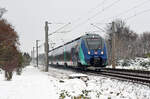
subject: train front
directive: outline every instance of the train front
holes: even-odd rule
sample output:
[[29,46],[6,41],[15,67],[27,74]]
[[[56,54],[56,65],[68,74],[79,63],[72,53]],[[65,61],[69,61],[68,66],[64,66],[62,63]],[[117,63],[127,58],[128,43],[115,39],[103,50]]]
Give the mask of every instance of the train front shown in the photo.
[[96,34],[90,34],[88,35],[82,40],[81,45],[84,46],[83,51],[85,56],[85,60],[87,64],[87,65],[97,67],[105,67],[107,64],[107,51],[105,42],[103,38]]

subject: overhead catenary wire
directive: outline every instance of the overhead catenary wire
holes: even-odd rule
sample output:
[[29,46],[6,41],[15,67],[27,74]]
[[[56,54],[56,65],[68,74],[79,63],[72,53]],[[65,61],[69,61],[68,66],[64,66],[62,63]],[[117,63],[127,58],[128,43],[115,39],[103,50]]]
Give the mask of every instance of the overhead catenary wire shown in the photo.
[[132,11],[132,10],[144,5],[145,4],[147,4],[147,2],[150,2],[150,0],[145,0],[145,1],[137,5],[136,5],[129,9],[123,12],[118,14],[118,16],[124,15],[124,14],[129,12]]
[[[129,9],[125,11],[118,14],[118,16],[124,15],[124,14],[129,12],[133,10],[134,9],[138,8],[139,7],[144,5],[142,4],[145,4],[149,2],[150,0],[145,0],[145,1],[137,5],[136,5]],[[125,19],[125,20],[129,20],[133,18],[142,14],[150,11],[150,9],[147,9],[136,13],[135,14],[130,16],[126,18]],[[115,17],[110,17],[113,18]],[[116,16],[117,16],[117,15],[116,14]],[[107,17],[107,19],[108,19],[108,18]],[[92,25],[92,24],[91,23],[91,25]]]
[[[88,11],[87,11],[86,15],[87,14],[91,13],[102,5],[107,1],[109,0],[103,0],[103,1],[96,5],[96,7],[92,8]],[[73,21],[71,22],[74,23],[75,23],[81,20],[82,19],[81,16],[80,17]]]
[[150,0],[144,0],[146,1],[142,2],[141,3],[134,6],[133,7],[126,10],[122,12],[121,12],[118,14],[114,16],[102,19],[101,21],[106,20],[113,19],[123,15],[127,13],[132,11],[133,10],[142,6],[145,4],[148,4],[146,3],[150,2]]
[[[70,30],[66,32],[71,32],[72,31],[76,28],[85,23],[87,22],[85,21],[88,21],[93,18],[97,16],[98,15],[111,7],[115,4],[121,0],[115,0],[114,2],[109,5],[105,7],[101,10],[92,16],[87,19],[82,23],[79,24],[71,29],[72,30]],[[100,5],[105,4],[103,3],[107,1],[105,0],[104,0],[99,4],[95,7],[96,8],[91,9],[91,11],[88,11],[88,13],[92,12],[93,11],[92,10],[97,9]],[[59,31],[65,27],[69,25],[68,24],[66,25],[63,27],[62,27],[51,33],[48,35],[51,35],[58,32]],[[79,19],[74,22],[80,21],[81,18],[77,18]],[[72,23],[73,23],[73,22],[72,21]]]
[[94,27],[95,27],[103,32],[105,32],[105,30],[92,23],[90,24]]
[[128,20],[140,15],[147,12],[150,12],[150,9],[145,9],[147,10],[144,10],[134,14],[135,15],[130,16],[124,19],[127,20]]
[[109,0],[104,0],[101,2],[97,5],[95,5],[97,6],[88,11],[88,13],[90,13],[94,10],[95,10],[100,7],[102,6],[100,5],[102,5],[107,1]]
[[[66,32],[65,33],[70,32],[71,31],[67,31],[59,32],[59,31],[70,24],[72,23],[69,23],[64,26],[49,34],[49,36],[55,33],[59,33],[57,32],[62,33]],[[92,11],[96,9],[102,5],[107,1],[109,0],[103,0],[103,1],[98,4],[98,5],[87,12],[87,13],[91,13]],[[82,19],[81,18],[77,18],[79,19],[73,21],[73,23],[78,21]],[[65,24],[63,23],[56,23],[59,24]],[[48,23],[51,24],[53,23]]]
[[114,5],[120,1],[121,0],[116,0],[116,1],[112,3],[108,6],[103,9],[95,14],[86,20],[92,20],[90,19],[94,18],[101,13],[110,8]]
[[70,23],[66,24],[53,32],[47,35],[49,36],[56,33],[66,27],[72,23],[68,22]]
[[86,23],[90,20],[94,18],[106,10],[110,8],[114,5],[120,1],[122,0],[115,0],[114,2],[109,5],[105,7],[103,7],[105,8],[99,11],[95,14],[83,21],[82,23],[78,24],[69,31],[72,31],[82,25]]
[[[94,18],[100,14],[114,5],[121,0],[116,0],[116,1],[110,4],[109,6],[105,7],[104,8],[104,9],[98,12],[92,16],[88,18],[83,22],[82,23],[77,25],[77,26],[72,28],[71,31],[75,29],[88,21]],[[122,15],[131,11],[134,9],[135,9],[144,4],[150,1],[150,0],[147,0],[143,2],[125,11],[118,14]],[[150,10],[146,11],[148,10],[145,11],[145,9],[143,13],[143,11],[138,13],[136,13],[136,14],[126,18],[126,19],[130,19],[130,17],[134,17],[138,15],[149,11]],[[51,33],[55,33],[59,31],[60,30],[62,29],[59,29],[54,32]],[[49,35],[51,35],[50,33]],[[69,32],[69,31],[68,30],[68,32]]]
[[[77,25],[70,30],[72,31],[80,26],[93,18],[94,18],[101,13],[109,8],[121,0],[117,0],[111,4],[103,9],[103,10],[100,11],[89,18],[87,19],[83,22]],[[126,13],[131,12],[129,11],[133,11],[132,10],[144,5],[145,4],[150,1],[150,0],[144,0],[146,1],[142,2],[141,3],[136,5],[131,8],[124,11],[120,13],[115,16],[107,18],[108,19],[109,19],[123,15]],[[145,12],[145,11],[144,10],[144,12]],[[147,12],[147,11],[146,10],[146,12]],[[134,16],[135,16],[135,15],[134,14]],[[106,18],[105,17],[105,19],[106,19]],[[104,19],[103,18],[103,20],[104,20]]]

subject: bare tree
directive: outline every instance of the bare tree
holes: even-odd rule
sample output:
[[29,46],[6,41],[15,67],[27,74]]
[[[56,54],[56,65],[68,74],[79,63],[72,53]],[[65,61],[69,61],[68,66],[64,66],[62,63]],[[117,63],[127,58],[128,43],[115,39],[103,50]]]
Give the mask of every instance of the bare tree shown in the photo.
[[141,46],[142,50],[141,48],[142,57],[143,56],[147,54],[150,53],[150,32],[145,32],[140,36]]
[[[134,44],[136,44],[136,40],[138,39],[138,36],[134,31],[130,30],[129,26],[127,26],[125,22],[121,20],[115,20],[114,23],[115,21],[115,26],[117,31],[115,33],[115,52],[116,56],[115,54],[117,60],[120,59],[132,58],[135,57],[134,48],[135,47]],[[109,63],[111,60],[111,53],[112,37],[113,33],[114,33],[111,28],[112,28],[112,24],[108,24],[106,28],[107,34],[107,43],[108,47]]]

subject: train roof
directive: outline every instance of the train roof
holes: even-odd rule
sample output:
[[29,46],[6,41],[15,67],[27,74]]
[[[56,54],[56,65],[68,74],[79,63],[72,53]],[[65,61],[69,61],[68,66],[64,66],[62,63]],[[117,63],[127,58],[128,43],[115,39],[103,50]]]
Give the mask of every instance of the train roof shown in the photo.
[[78,40],[82,37],[79,37],[75,39],[66,43],[55,48],[49,51],[50,52],[61,47],[63,47],[63,46],[73,42]]
[[102,37],[100,35],[96,34],[87,34],[83,35],[77,38],[66,43],[55,48],[49,51],[50,52],[64,46],[65,45],[69,44],[80,39],[81,38],[86,38],[87,36],[91,37],[89,36],[97,36]]

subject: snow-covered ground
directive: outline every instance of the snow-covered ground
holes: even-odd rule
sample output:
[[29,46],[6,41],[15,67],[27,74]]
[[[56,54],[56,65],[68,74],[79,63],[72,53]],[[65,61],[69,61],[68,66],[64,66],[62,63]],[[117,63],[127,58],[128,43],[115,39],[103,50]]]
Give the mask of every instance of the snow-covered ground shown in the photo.
[[[3,75],[4,74],[0,74],[0,99],[150,99],[150,89],[149,87],[129,82],[124,82],[109,78],[96,76],[79,74],[71,71],[53,68],[51,66],[48,73],[44,72],[41,71],[41,67],[40,69],[38,69],[32,66],[28,66],[28,67],[24,69],[22,75],[20,76],[14,75],[12,81],[5,81]],[[79,79],[72,76],[83,76],[80,78],[88,77],[88,80]],[[72,79],[68,79],[70,74]],[[85,97],[86,98],[81,98],[81,97]]]
[[38,69],[31,66],[28,66],[28,67],[24,69],[22,75],[20,76],[15,75],[15,72],[12,81],[5,81],[4,76],[5,75],[0,74],[0,99],[54,99],[49,97],[54,97],[58,98],[56,94],[55,87],[52,85],[48,76],[42,72],[41,73]]

